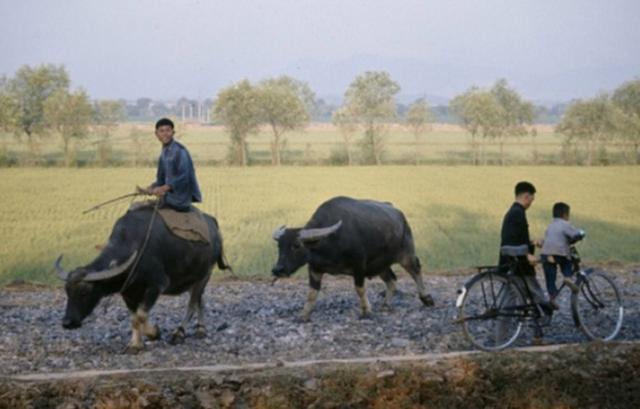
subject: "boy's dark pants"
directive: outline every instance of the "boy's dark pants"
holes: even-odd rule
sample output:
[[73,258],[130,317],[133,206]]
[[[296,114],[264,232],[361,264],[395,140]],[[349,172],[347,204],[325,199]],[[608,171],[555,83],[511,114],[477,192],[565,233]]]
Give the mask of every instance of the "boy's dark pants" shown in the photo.
[[549,297],[553,298],[557,295],[558,291],[556,284],[557,268],[560,267],[560,270],[565,277],[572,277],[572,265],[571,260],[566,257],[554,255],[555,263],[551,263],[548,259],[549,255],[542,255],[542,264],[545,276],[546,285]]

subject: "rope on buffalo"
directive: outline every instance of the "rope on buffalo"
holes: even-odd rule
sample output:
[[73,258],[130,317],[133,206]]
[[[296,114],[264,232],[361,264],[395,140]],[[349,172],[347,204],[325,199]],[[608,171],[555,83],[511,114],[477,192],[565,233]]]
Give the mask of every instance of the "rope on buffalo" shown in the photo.
[[145,238],[132,267],[132,268],[119,292],[121,293],[125,291],[134,280],[137,266],[142,256],[150,238],[152,229],[160,205],[161,199],[156,200],[154,205],[152,214],[146,233]]

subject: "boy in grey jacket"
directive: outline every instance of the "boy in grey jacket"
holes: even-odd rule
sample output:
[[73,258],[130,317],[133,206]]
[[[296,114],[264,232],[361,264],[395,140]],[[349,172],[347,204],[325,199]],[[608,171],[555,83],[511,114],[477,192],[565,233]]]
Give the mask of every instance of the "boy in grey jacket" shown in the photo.
[[572,276],[572,266],[570,251],[570,244],[576,242],[584,237],[584,231],[578,229],[569,223],[570,212],[570,208],[568,204],[562,202],[554,203],[552,212],[553,218],[546,231],[541,253],[542,262],[548,293],[551,299],[555,298],[558,292],[556,285],[556,279],[558,266],[565,278],[565,284],[575,291],[576,287],[574,283],[567,278]]

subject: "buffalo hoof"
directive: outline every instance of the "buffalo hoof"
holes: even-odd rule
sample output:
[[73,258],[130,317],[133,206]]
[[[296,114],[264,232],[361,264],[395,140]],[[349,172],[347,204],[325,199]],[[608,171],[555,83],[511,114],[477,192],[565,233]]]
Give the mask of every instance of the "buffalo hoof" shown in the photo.
[[382,304],[381,309],[383,311],[385,311],[391,313],[395,310],[393,308],[388,302],[387,304],[386,302]]
[[196,338],[201,339],[206,338],[207,334],[206,328],[204,326],[200,325],[199,324],[196,328],[195,334],[194,335]]
[[431,295],[430,294],[426,294],[424,295],[420,295],[419,297],[422,302],[425,306],[434,306],[434,301]]
[[295,319],[296,324],[297,323],[303,324],[305,323],[309,323],[310,321],[310,316],[304,315],[302,315]]
[[172,333],[168,341],[170,345],[176,345],[184,343],[185,337],[185,333],[183,328],[179,327]]
[[146,335],[148,339],[152,341],[156,341],[160,339],[161,337],[161,333],[160,328],[156,325],[154,325],[154,328],[153,333],[147,334]]
[[371,312],[364,312],[366,313],[361,313],[359,317],[360,320],[369,320],[373,319],[373,316]]
[[136,355],[144,351],[144,346],[142,345],[129,345],[125,348],[124,352],[125,354],[130,355]]
[[[395,289],[394,293],[393,291],[393,298],[401,298],[405,296],[406,294],[406,292],[398,289]],[[380,298],[385,298],[387,293],[387,291],[385,290],[383,290],[377,293]]]

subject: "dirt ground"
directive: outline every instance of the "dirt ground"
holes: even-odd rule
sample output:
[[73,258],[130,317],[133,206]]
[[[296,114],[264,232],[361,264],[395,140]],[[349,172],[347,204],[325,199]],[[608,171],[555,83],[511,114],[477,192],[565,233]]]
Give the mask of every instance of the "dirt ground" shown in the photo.
[[28,380],[5,377],[0,383],[0,408],[176,408],[477,408],[640,408],[640,345],[633,343],[568,345],[553,350],[537,349],[490,354],[485,353],[465,354],[443,358],[398,362],[332,363],[295,366],[284,363],[267,369],[205,370],[119,373],[93,376],[78,374],[71,378],[42,380]]

